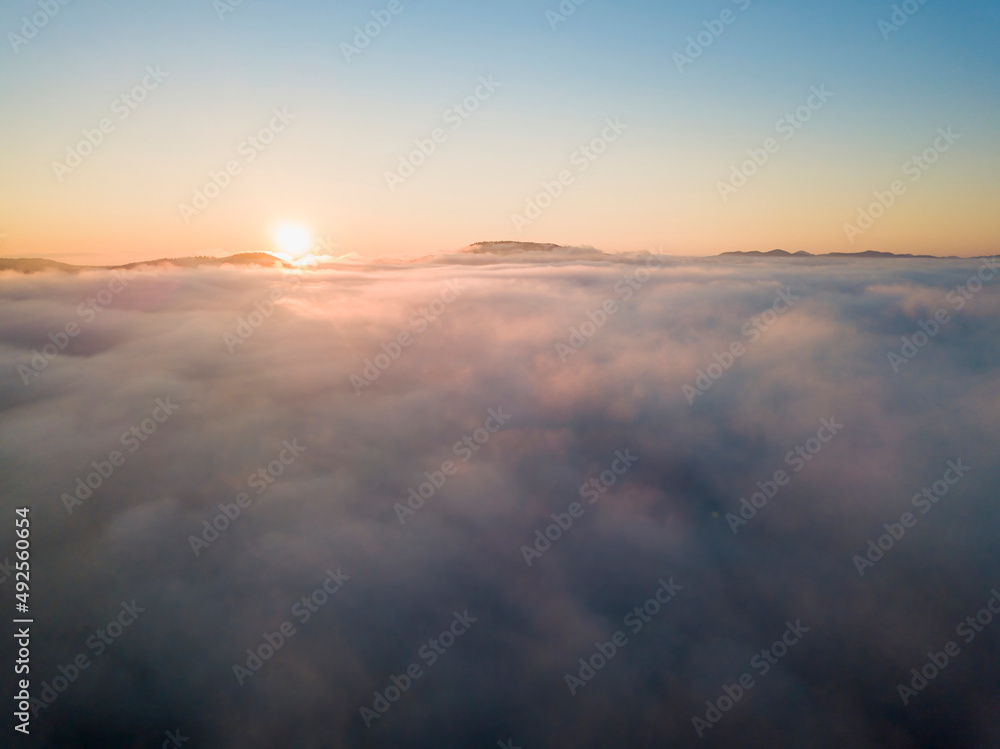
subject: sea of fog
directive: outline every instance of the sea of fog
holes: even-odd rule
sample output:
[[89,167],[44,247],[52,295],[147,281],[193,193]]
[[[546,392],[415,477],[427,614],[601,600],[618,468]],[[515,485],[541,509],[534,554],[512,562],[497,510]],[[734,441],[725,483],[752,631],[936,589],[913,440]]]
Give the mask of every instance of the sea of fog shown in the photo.
[[[5,619],[14,619],[17,508],[30,508],[30,735],[17,745],[46,747],[659,747],[984,747],[1000,745],[1000,561],[999,556],[1000,272],[993,260],[780,258],[686,260],[641,254],[617,259],[569,253],[289,270],[237,268],[0,274],[0,579]],[[4,637],[2,732],[14,736],[15,638]]]

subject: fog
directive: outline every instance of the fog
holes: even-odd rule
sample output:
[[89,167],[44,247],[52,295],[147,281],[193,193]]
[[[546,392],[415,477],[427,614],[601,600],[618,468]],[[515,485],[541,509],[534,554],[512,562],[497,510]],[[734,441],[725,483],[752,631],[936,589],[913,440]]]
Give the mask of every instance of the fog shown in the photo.
[[[448,256],[406,265],[329,265],[302,271],[232,268],[0,275],[0,560],[14,561],[14,507],[31,507],[33,736],[25,746],[157,747],[178,729],[192,747],[480,747],[512,746],[897,747],[997,746],[999,623],[960,626],[999,590],[996,430],[1000,420],[1000,296],[991,260],[777,258],[688,260],[650,255],[610,256],[586,248],[557,254]],[[920,669],[951,640],[959,650],[918,691]],[[8,665],[16,657],[9,639],[0,651]],[[2,731],[13,731],[9,698]],[[13,601],[9,574],[0,587]]]

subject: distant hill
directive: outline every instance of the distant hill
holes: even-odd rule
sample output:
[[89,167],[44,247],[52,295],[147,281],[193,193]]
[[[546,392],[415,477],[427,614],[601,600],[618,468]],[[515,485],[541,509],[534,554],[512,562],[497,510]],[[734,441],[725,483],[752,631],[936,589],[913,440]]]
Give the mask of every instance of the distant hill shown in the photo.
[[222,258],[216,258],[204,256],[170,259],[162,259],[151,261],[143,261],[117,266],[110,266],[111,269],[130,269],[145,265],[172,265],[180,267],[198,267],[202,266],[217,267],[224,265],[235,265],[271,267],[275,264],[279,264],[283,267],[289,268],[295,266],[267,253],[259,252],[255,253],[241,253]]
[[84,266],[76,266],[41,258],[24,258],[14,259],[0,258],[0,270],[14,270],[23,273],[31,273],[49,270],[59,270],[67,272],[73,272],[84,269]]
[[[143,267],[178,267],[182,268],[217,267],[225,265],[271,267],[277,264],[284,268],[296,267],[268,253],[257,252],[236,254],[221,258],[203,256],[159,259],[118,265],[92,266],[74,265],[41,258],[0,258],[0,271],[9,270],[27,274],[50,270],[72,273],[88,270],[128,270]],[[562,258],[573,257],[582,259],[613,260],[618,256],[604,252],[592,247],[569,247],[556,244],[502,240],[475,243],[453,254],[441,256],[433,255],[407,261],[411,263],[433,262],[450,257],[452,262],[492,262],[486,256],[493,255],[506,257],[528,253],[548,253]],[[803,251],[790,252],[778,249],[767,251],[728,251],[714,257],[781,258],[821,258],[830,257],[888,259],[928,258],[933,259],[961,259],[954,256],[944,257],[927,255],[897,254],[887,252],[869,251],[854,253],[834,252],[822,254],[814,254]],[[396,260],[369,260],[372,265],[401,262]],[[460,261],[463,256],[468,261]]]
[[959,259],[955,256],[947,256],[947,257],[927,255],[900,254],[876,251],[866,251],[854,253],[838,252],[825,253],[816,255],[803,251],[799,251],[792,253],[779,249],[765,252],[759,251],[732,251],[722,253],[716,257],[732,256],[765,257],[841,257],[864,258],[897,258],[901,259],[910,258]]
[[804,256],[813,256],[812,254],[804,251],[799,251],[792,253],[779,249],[764,252],[756,250],[752,251],[734,251],[721,253],[719,256],[779,256],[783,257]]
[[[898,259],[909,258],[959,259],[954,256],[946,258],[928,255],[898,254],[888,252],[868,251],[855,253],[837,252],[815,254],[804,251],[789,252],[781,249],[767,251],[732,251],[722,253],[714,257],[798,257],[802,258],[813,257],[836,257]],[[508,255],[530,252],[546,252],[553,253],[560,250],[578,250],[582,248],[571,248],[555,244],[503,240],[479,242],[462,249],[459,254],[471,254],[478,255],[485,254]],[[607,254],[593,248],[587,248],[587,250],[600,255]]]
[[493,254],[506,255],[527,252],[551,252],[565,248],[557,244],[547,243],[524,242],[508,240],[497,241],[479,242],[471,245],[460,251],[465,254]]
[[24,273],[33,273],[48,270],[58,270],[71,273],[86,270],[127,270],[145,266],[169,266],[191,268],[206,266],[217,267],[224,265],[256,266],[271,267],[277,263],[286,268],[295,267],[267,253],[241,253],[222,258],[204,256],[177,258],[167,258],[108,266],[78,266],[40,258],[0,258],[0,270],[12,270]]

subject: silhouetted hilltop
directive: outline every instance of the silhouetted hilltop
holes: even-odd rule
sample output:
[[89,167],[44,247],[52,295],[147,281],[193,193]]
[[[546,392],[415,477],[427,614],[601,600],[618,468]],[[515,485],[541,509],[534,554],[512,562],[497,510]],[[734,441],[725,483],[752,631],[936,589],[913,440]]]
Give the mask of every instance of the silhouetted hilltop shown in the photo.
[[905,254],[900,254],[870,250],[856,253],[838,252],[815,254],[803,251],[799,251],[792,253],[779,249],[765,252],[759,251],[732,251],[721,253],[717,257],[732,256],[765,257],[837,257],[897,259],[913,258],[958,259],[954,256],[941,257],[941,256]]
[[33,273],[48,270],[58,270],[71,273],[86,270],[128,270],[143,266],[170,266],[188,268],[193,268],[205,266],[218,267],[225,265],[254,266],[272,267],[276,263],[286,268],[294,266],[267,253],[257,252],[255,253],[241,253],[222,258],[203,256],[176,258],[165,258],[147,261],[142,261],[119,265],[101,266],[84,266],[68,264],[41,258],[0,258],[0,270],[12,270],[24,273]]
[[510,240],[477,242],[460,251],[467,254],[498,254],[503,255],[527,252],[550,252],[565,248],[557,244],[514,241]]

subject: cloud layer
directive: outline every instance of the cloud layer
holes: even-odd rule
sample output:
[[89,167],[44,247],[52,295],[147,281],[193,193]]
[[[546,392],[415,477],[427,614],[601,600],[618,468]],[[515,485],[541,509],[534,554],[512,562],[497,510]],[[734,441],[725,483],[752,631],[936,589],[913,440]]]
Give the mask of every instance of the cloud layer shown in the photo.
[[[429,264],[288,271],[226,268],[134,271],[113,288],[111,273],[0,275],[0,476],[3,510],[0,556],[13,559],[13,507],[32,507],[33,697],[83,653],[89,663],[32,722],[35,746],[158,747],[169,729],[191,737],[189,746],[404,747],[576,746],[925,747],[996,745],[1000,623],[986,624],[967,644],[955,626],[984,607],[1000,580],[997,558],[1000,282],[967,283],[987,263],[969,260],[686,260],[577,251],[561,256],[445,258]],[[898,689],[951,639],[962,651],[904,705]],[[858,564],[870,547],[909,511],[915,522],[873,565]],[[582,665],[621,630],[627,640],[590,680],[574,686]],[[247,652],[276,639],[285,621],[295,630],[250,677]],[[422,674],[377,717],[380,695],[415,662]],[[713,705],[747,672],[755,683],[713,724]],[[806,628],[778,659],[762,655],[790,624]],[[665,583],[678,588],[672,599],[637,613]],[[126,626],[108,626],[132,600],[143,611]],[[917,345],[942,308],[948,319]],[[53,357],[61,339],[71,321],[80,328]],[[972,467],[956,481],[949,460]],[[914,498],[928,486],[927,512]]]

